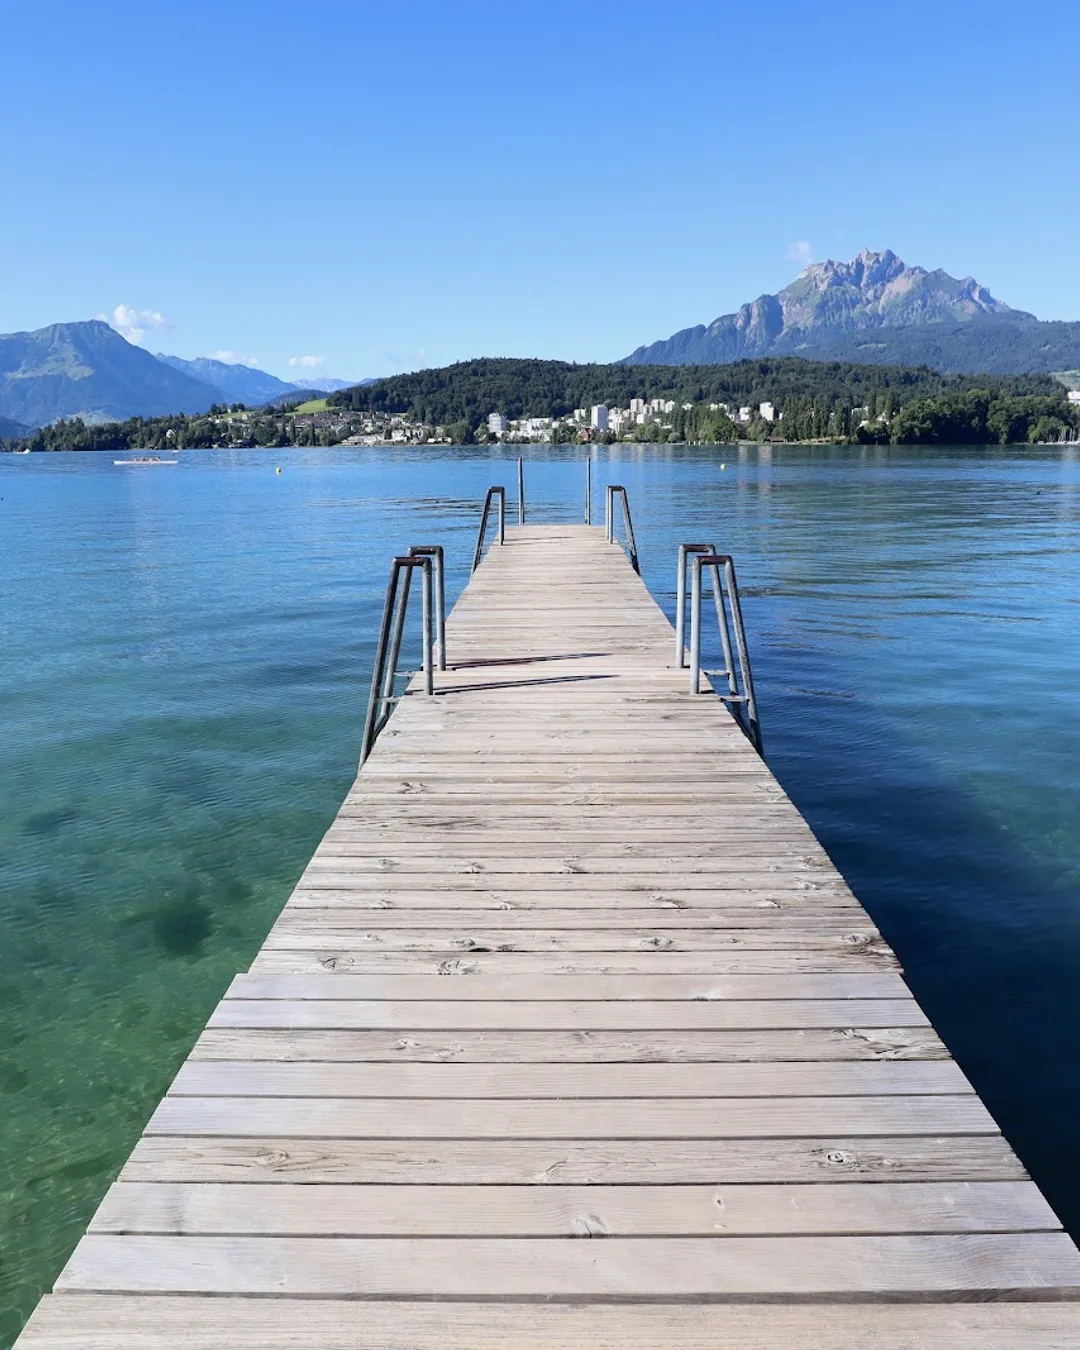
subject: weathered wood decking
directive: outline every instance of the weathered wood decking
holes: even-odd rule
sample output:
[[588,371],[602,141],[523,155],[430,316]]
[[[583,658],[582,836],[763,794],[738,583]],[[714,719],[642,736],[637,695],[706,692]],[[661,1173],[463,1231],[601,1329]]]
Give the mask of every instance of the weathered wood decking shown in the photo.
[[408,697],[394,715],[248,975],[238,976],[20,1345],[26,1350],[300,1350],[493,1350],[497,1347],[716,1350],[1078,1347],[1080,1257],[902,982],[895,960],[793,806],[716,698],[688,696],[667,620],[601,530],[555,526],[514,529],[481,567],[453,612],[439,698]]

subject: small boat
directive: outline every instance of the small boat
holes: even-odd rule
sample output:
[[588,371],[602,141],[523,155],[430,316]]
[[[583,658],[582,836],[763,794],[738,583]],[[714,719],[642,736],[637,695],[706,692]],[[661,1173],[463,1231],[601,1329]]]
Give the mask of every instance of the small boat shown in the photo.
[[114,459],[114,465],[126,465],[145,466],[154,465],[174,465],[180,462],[176,459],[167,459],[156,456],[135,456],[135,457],[124,459]]

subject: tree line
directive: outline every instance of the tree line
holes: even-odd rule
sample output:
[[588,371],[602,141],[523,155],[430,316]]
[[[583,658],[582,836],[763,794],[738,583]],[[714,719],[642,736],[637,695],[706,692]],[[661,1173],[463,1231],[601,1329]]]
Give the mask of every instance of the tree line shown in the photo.
[[992,376],[944,374],[928,367],[875,366],[840,362],[816,362],[794,357],[742,361],[725,365],[659,366],[581,364],[509,358],[475,360],[390,378],[330,395],[327,403],[352,410],[404,414],[421,421],[440,425],[467,424],[474,432],[493,410],[512,418],[533,416],[564,417],[577,408],[601,403],[624,408],[632,398],[663,398],[681,404],[725,403],[735,408],[769,402],[786,411],[790,402],[809,400],[818,415],[798,419],[817,429],[806,436],[828,436],[819,411],[827,408],[826,427],[835,407],[868,407],[873,417],[887,405],[892,411],[915,399],[955,394],[981,388],[996,396],[1042,396],[1064,400],[1064,390],[1048,375]]

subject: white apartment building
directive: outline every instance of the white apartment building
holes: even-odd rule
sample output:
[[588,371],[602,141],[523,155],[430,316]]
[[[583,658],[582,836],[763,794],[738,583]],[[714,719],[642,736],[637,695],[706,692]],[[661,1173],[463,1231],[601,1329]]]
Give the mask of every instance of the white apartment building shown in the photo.
[[487,424],[489,434],[496,435],[504,434],[508,431],[509,425],[508,419],[504,414],[497,412],[493,412],[488,415]]
[[739,408],[736,420],[740,423],[747,423],[751,420],[753,409],[749,406],[744,406]]
[[762,402],[759,406],[759,414],[762,420],[771,423],[776,419],[776,415],[774,405],[770,402]]
[[637,418],[637,415],[644,413],[647,409],[647,405],[646,400],[639,398],[630,399],[629,406],[629,412]]
[[590,411],[590,425],[594,430],[601,431],[608,431],[608,409],[606,405],[594,405]]
[[1080,404],[1080,390],[1069,390],[1067,394],[1067,401],[1071,404]]

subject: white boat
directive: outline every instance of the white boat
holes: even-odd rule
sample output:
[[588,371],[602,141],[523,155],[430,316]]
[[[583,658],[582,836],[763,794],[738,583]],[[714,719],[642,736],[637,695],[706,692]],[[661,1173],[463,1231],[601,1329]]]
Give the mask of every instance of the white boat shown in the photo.
[[132,458],[122,459],[114,459],[114,465],[150,466],[155,465],[174,465],[178,463],[178,459],[166,459],[155,456],[137,456]]

